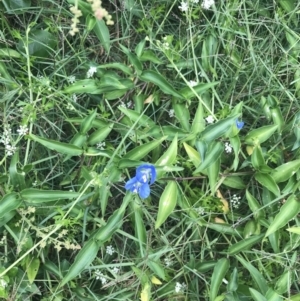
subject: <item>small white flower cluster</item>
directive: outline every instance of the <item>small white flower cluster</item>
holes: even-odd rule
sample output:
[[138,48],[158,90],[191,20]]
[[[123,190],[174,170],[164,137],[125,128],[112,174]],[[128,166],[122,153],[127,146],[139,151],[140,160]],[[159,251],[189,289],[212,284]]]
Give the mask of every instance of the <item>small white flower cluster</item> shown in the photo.
[[225,145],[225,152],[227,153],[231,153],[233,148],[232,147],[230,143],[226,142]]
[[76,95],[77,94],[72,94],[71,99],[73,102],[77,102],[77,98],[78,99]]
[[107,279],[103,276],[105,275],[97,269],[95,272],[95,274],[96,280],[100,280],[102,284],[103,285],[107,283]]
[[106,247],[106,253],[110,255],[113,255],[115,253],[115,249],[110,245]]
[[98,72],[97,71],[97,67],[91,66],[87,72],[86,76],[88,77],[86,78],[90,78],[93,77],[94,73]]
[[5,288],[7,286],[7,282],[3,279],[0,279],[0,287]]
[[112,271],[114,274],[118,274],[120,272],[120,268],[116,267],[115,266],[112,270]]
[[[183,12],[189,11],[188,10],[188,2],[186,2],[182,1],[180,6],[178,8]],[[190,2],[195,4],[199,3],[199,0],[191,0]]]
[[172,261],[169,257],[165,257],[167,258],[164,258],[165,265],[168,267],[169,267],[174,263]]
[[205,208],[201,207],[199,207],[194,210],[200,215],[204,215],[205,213]]
[[122,101],[121,100],[120,105],[121,107],[128,108],[133,107],[133,105],[132,101],[130,101],[126,104]]
[[205,118],[206,122],[209,124],[215,123],[214,122],[214,117],[211,115],[209,115],[209,116]]
[[236,209],[239,208],[240,202],[241,197],[240,197],[235,194],[232,196],[232,199],[230,201],[232,205],[232,207]]
[[98,142],[96,146],[97,148],[97,149],[101,150],[105,150],[104,149],[106,145],[106,143],[104,142],[100,142],[99,143]]
[[189,82],[189,86],[192,87],[196,86],[198,83],[197,81],[191,80]]
[[4,131],[1,140],[0,138],[0,143],[3,143],[5,145],[5,149],[6,153],[8,156],[12,156],[16,150],[16,147],[12,145],[11,134],[11,129],[9,125],[5,125]]
[[182,283],[176,282],[175,288],[175,292],[178,293],[183,292],[187,286],[185,283]]
[[17,131],[20,136],[26,135],[28,133],[28,129],[26,125],[21,125],[19,129]]
[[168,113],[170,118],[174,117],[175,115],[175,113],[174,109],[170,109]]
[[214,3],[214,0],[204,0],[201,5],[202,8],[205,9],[209,9],[213,4],[214,6],[215,1]]
[[75,83],[76,79],[76,77],[72,75],[73,76],[69,76],[67,79],[68,82],[72,84],[73,83]]

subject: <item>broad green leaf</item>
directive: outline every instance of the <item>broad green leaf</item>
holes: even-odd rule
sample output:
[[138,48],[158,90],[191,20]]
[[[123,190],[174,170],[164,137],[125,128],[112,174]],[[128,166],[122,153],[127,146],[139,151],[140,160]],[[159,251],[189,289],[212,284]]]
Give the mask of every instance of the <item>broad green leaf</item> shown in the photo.
[[206,127],[204,131],[200,134],[200,139],[208,142],[219,138],[225,134],[233,125],[235,125],[237,119],[239,115],[234,115],[232,116],[227,118],[219,121]]
[[6,10],[5,13],[12,14],[20,14],[25,12],[25,11],[30,9],[31,4],[31,0],[4,0],[2,1]]
[[224,151],[224,145],[222,144],[224,143],[212,141],[208,146],[206,154],[204,159],[201,163],[199,167],[193,172],[193,174],[201,172],[217,161],[221,156],[221,155]]
[[89,266],[93,261],[97,255],[100,245],[96,240],[92,239],[90,239],[83,247],[79,252],[76,257],[74,262],[71,266],[67,273],[62,280],[59,287],[63,286],[76,277],[86,268],[90,267]]
[[300,159],[292,161],[291,161],[281,165],[274,169],[274,170],[271,174],[273,178],[276,183],[280,183],[288,180],[289,179],[299,170],[300,166]]
[[152,50],[148,49],[147,49],[143,51],[140,57],[139,57],[141,61],[148,61],[152,62],[157,65],[162,64],[162,60],[160,60],[157,56]]
[[243,181],[241,177],[237,176],[226,176],[222,184],[228,187],[230,187],[236,189],[245,189],[246,185]]
[[147,82],[150,82],[158,86],[164,93],[169,94],[180,99],[183,99],[183,96],[174,89],[170,83],[159,73],[155,71],[151,70],[144,70],[140,76],[139,75],[140,80]]
[[93,79],[86,79],[82,80],[79,80],[65,88],[63,91],[65,93],[70,94],[89,93],[94,94],[96,91],[96,94],[100,94],[102,92],[101,90],[96,83],[97,81]]
[[165,188],[160,198],[158,212],[157,218],[155,224],[155,229],[158,229],[166,220],[173,211],[176,205],[177,201],[177,196],[178,192],[177,183],[174,181],[170,181]]
[[135,123],[138,119],[138,124],[145,127],[150,127],[152,128],[156,126],[156,123],[150,118],[146,115],[142,115],[141,117],[141,114],[133,110],[131,110],[121,106],[119,106],[118,109],[127,116],[131,120]]
[[246,135],[245,139],[245,143],[250,145],[254,145],[261,144],[270,138],[277,129],[278,127],[278,125],[268,125],[251,131]]
[[291,220],[300,212],[300,202],[296,197],[295,195],[291,195],[283,205],[280,210],[278,214],[275,217],[273,221],[270,225],[266,233],[265,237],[266,237],[283,227]]
[[109,53],[110,49],[110,34],[107,26],[104,20],[96,20],[96,23],[94,27],[93,26],[93,30],[99,40],[101,44],[104,48],[107,53]]
[[[2,218],[6,217],[7,214],[13,210],[15,210],[22,204],[22,200],[17,193],[14,192],[4,195],[0,201],[0,218]],[[9,217],[8,215],[7,217]]]
[[119,45],[122,50],[127,56],[130,62],[133,66],[137,74],[140,75],[142,73],[143,67],[143,66],[138,57],[134,54],[128,49],[122,45],[120,43]]
[[255,145],[253,149],[253,152],[251,156],[251,163],[255,170],[260,171],[264,173],[272,171],[272,169],[266,165],[260,145]]
[[78,156],[82,154],[83,152],[83,150],[77,146],[66,143],[59,142],[54,140],[42,138],[34,135],[32,134],[28,135],[29,138],[41,144],[47,148],[53,150],[57,151],[57,152],[73,156]]
[[254,218],[256,219],[263,218],[265,217],[265,213],[263,209],[261,209],[261,206],[257,200],[253,197],[247,189],[246,191],[246,198],[248,202],[249,207],[253,213]]
[[277,196],[281,195],[280,194],[280,192],[279,188],[272,177],[268,174],[259,173],[259,172],[255,174],[255,179],[264,187],[265,187],[270,191]]
[[35,279],[39,269],[40,263],[40,259],[38,258],[32,258],[32,257],[28,255],[26,262],[26,270],[29,282],[31,284],[33,283]]
[[20,190],[25,188],[25,173],[23,172],[19,172],[18,169],[17,165],[19,164],[19,152],[15,152],[11,160],[9,168],[9,172],[11,183],[14,187],[16,189]]
[[[55,36],[51,33],[45,30],[34,30],[34,29],[30,31],[29,36],[28,51],[30,56],[34,56],[38,57],[47,58],[52,56],[55,55],[56,50],[57,46],[57,37]],[[25,48],[24,43],[22,40],[18,43],[17,47],[20,52],[25,53]]]
[[32,203],[37,203],[35,204],[46,202],[56,201],[62,199],[74,199],[78,197],[79,197],[80,193],[78,192],[69,191],[53,190],[43,190],[32,188],[28,188],[23,190],[20,192],[21,197],[27,202]]
[[264,234],[260,234],[262,235],[255,235],[238,242],[232,245],[228,248],[228,254],[230,255],[234,255],[240,252],[242,252],[248,250],[255,244],[259,242],[264,238]]
[[89,136],[88,140],[88,144],[90,145],[94,145],[100,142],[101,142],[109,135],[113,128],[114,124],[115,123],[112,123],[103,128],[101,128],[95,131]]
[[184,141],[183,145],[188,156],[192,163],[193,163],[194,167],[198,167],[199,166],[201,161],[200,157],[199,152],[192,147],[186,143]]
[[190,131],[190,122],[189,124],[190,118],[190,112],[185,103],[179,103],[173,102],[172,106],[175,112],[175,115],[180,124],[182,129],[188,132]]
[[252,288],[249,288],[249,290],[254,301],[268,301],[262,294]]
[[298,234],[300,235],[300,227],[293,227],[286,229],[287,231]]
[[221,161],[221,159],[219,158],[213,163],[209,165],[207,169],[207,173],[209,180],[209,184],[212,196],[213,195],[214,195],[216,191],[217,185],[216,185],[218,181],[219,177]]
[[242,257],[238,255],[235,255],[235,256],[249,273],[259,289],[260,289],[260,291],[263,295],[266,294],[267,290],[268,290],[268,286],[266,281],[262,275],[251,263],[247,261]]
[[[157,166],[162,166],[162,167],[174,164],[176,162],[177,154],[178,141],[177,136],[177,134],[168,148],[157,161],[155,164]],[[157,177],[158,179],[161,178],[164,172],[162,169],[161,171],[157,171]]]
[[[200,83],[193,87],[193,91],[189,86],[180,90],[179,93],[184,96],[185,99],[190,99],[193,97],[197,97],[195,96],[200,95],[211,88],[220,83],[218,82],[210,82],[208,83]],[[196,94],[194,92],[195,90]]]
[[229,260],[225,258],[221,258],[223,259],[218,260],[217,264],[216,264],[212,275],[211,282],[209,297],[209,300],[211,301],[215,301],[215,300],[218,295],[219,290],[223,280],[225,276],[226,275],[230,265]]
[[137,160],[143,159],[148,153],[159,146],[167,137],[168,136],[165,136],[161,138],[162,139],[152,141],[144,144],[135,148],[127,153],[123,156],[124,159]]

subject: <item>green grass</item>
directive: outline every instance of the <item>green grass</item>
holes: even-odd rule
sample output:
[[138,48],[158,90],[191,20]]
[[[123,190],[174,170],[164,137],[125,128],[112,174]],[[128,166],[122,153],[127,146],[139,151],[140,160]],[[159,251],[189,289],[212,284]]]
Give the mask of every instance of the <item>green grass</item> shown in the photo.
[[[1,183],[0,188],[0,298],[4,300],[140,300],[279,301],[300,300],[298,250],[300,242],[299,229],[299,152],[300,140],[299,103],[299,4],[295,1],[218,1],[208,10],[190,0],[186,12],[179,9],[185,5],[180,1],[101,1],[115,24],[107,26],[104,20],[96,20],[89,3],[83,0],[45,1],[11,1],[3,0],[0,4],[0,110],[2,122],[0,152]],[[124,188],[125,183],[135,176],[135,169],[145,163],[156,166],[157,178],[151,189],[150,196],[144,199]],[[70,35],[73,15],[70,5],[78,5],[80,12],[77,34]],[[237,129],[236,120],[246,123],[242,129]],[[207,122],[208,117],[214,120],[213,125]]]

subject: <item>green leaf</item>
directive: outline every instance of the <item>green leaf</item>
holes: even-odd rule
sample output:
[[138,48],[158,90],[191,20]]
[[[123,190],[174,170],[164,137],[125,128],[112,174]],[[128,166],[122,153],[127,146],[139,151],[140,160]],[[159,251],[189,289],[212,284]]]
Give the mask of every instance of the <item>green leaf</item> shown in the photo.
[[180,99],[183,99],[183,96],[174,89],[167,81],[162,75],[155,71],[151,70],[145,70],[147,71],[143,71],[141,75],[139,76],[140,80],[147,82],[150,82],[158,86],[165,94],[169,94]]
[[274,169],[274,170],[271,174],[273,178],[276,183],[280,183],[288,180],[289,179],[299,170],[300,166],[300,159],[292,161],[281,165]]
[[228,254],[230,255],[234,255],[240,252],[242,252],[248,250],[255,244],[259,242],[264,238],[264,234],[260,234],[262,235],[255,235],[238,242],[232,245],[228,248]]
[[165,221],[173,211],[177,203],[177,196],[178,192],[177,183],[173,181],[170,181],[165,188],[160,198],[157,218],[155,224],[155,229],[158,229]]
[[205,158],[204,159],[200,165],[193,173],[194,174],[201,172],[214,163],[221,157],[221,155],[224,151],[224,147],[223,143],[214,141],[209,144],[207,149]]
[[277,130],[278,126],[279,125],[268,125],[251,131],[246,135],[245,139],[245,143],[250,145],[254,145],[261,144],[270,138],[275,131]]
[[215,300],[218,295],[219,290],[223,280],[229,268],[230,264],[229,265],[229,260],[225,258],[219,259],[214,269],[211,280],[210,295],[209,297],[210,301],[215,301]]
[[219,121],[206,127],[204,131],[200,134],[200,139],[208,142],[219,138],[225,134],[233,125],[235,125],[237,119],[239,115],[235,113],[235,115]]
[[57,37],[55,36],[51,33],[45,30],[31,30],[29,34],[29,44],[24,46],[24,43],[21,39],[17,46],[17,47],[19,51],[25,53],[25,48],[23,47],[28,47],[28,51],[30,56],[34,56],[38,57],[47,58],[52,56],[55,55],[57,43]]
[[123,156],[124,159],[137,160],[139,160],[143,158],[151,151],[159,146],[167,137],[168,136],[165,136],[161,138],[162,139],[152,141],[144,144],[135,148],[127,153]]
[[29,282],[31,284],[33,283],[35,279],[39,269],[40,263],[40,262],[39,258],[32,258],[32,257],[28,255],[26,262],[26,270]]
[[237,176],[226,176],[222,184],[228,187],[230,187],[236,189],[245,189],[246,185],[243,181],[241,177]]
[[265,235],[265,237],[266,237],[283,227],[291,220],[300,212],[300,202],[296,197],[295,195],[291,195],[283,205],[280,210],[280,211],[275,217],[273,221],[270,225]]
[[145,49],[140,57],[139,57],[141,61],[149,61],[154,63],[155,64],[162,64],[162,62],[152,50],[146,49],[146,51]]
[[195,94],[189,86],[184,88],[179,91],[180,94],[184,96],[185,99],[190,99],[193,97],[197,97],[195,96],[200,95],[211,88],[220,83],[218,82],[211,82],[207,83],[200,83],[193,87],[193,90],[197,93]]
[[262,294],[252,288],[249,288],[249,290],[254,301],[268,301]]
[[277,196],[281,195],[280,194],[280,192],[279,188],[272,177],[268,174],[260,173],[256,173],[255,175],[255,179],[264,187],[265,187],[270,191]]
[[83,152],[83,150],[77,146],[66,143],[59,142],[54,140],[42,138],[34,135],[32,134],[28,135],[29,138],[41,144],[47,148],[53,150],[57,151],[57,152],[73,156],[78,156],[82,154]]
[[6,12],[4,13],[13,14],[20,14],[29,9],[31,5],[31,0],[4,0],[2,1],[6,9]]
[[67,273],[60,283],[60,287],[64,285],[79,275],[84,269],[89,267],[89,266],[93,261],[97,255],[100,245],[96,240],[92,239],[90,239],[83,247],[79,252],[76,257],[74,262],[71,266]]
[[109,53],[110,49],[110,34],[107,26],[104,20],[99,20],[97,19],[95,26],[94,25],[93,30],[100,42],[102,46],[103,46],[107,53]]
[[268,287],[267,283],[265,279],[262,275],[251,263],[246,261],[245,259],[238,255],[235,255],[235,256],[240,262],[244,267],[250,274],[252,278],[255,282],[257,285],[257,286],[262,294],[266,294]]
[[16,210],[22,203],[22,199],[20,198],[19,197],[17,193],[11,192],[13,193],[6,194],[0,201],[0,218],[2,218],[6,216],[6,214],[7,214],[13,210]]

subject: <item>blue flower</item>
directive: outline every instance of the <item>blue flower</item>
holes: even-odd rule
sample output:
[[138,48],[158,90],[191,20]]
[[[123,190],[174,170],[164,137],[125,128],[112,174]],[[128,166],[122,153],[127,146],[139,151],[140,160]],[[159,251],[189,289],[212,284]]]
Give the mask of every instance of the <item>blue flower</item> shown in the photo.
[[134,193],[138,193],[141,198],[143,199],[147,198],[150,194],[150,185],[153,184],[156,178],[156,170],[154,166],[152,165],[147,164],[143,164],[137,168],[135,177],[126,182],[125,187],[125,189],[130,191]]
[[[139,166],[136,171],[136,178],[137,178],[139,182],[145,183],[149,183],[150,185],[154,183],[156,179],[156,170],[154,166],[149,164],[146,164]],[[150,180],[150,184],[149,182]]]
[[243,128],[244,126],[244,122],[242,121],[236,120],[236,125],[239,130]]

